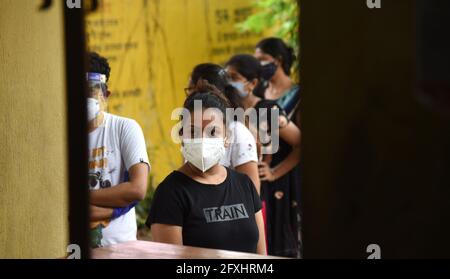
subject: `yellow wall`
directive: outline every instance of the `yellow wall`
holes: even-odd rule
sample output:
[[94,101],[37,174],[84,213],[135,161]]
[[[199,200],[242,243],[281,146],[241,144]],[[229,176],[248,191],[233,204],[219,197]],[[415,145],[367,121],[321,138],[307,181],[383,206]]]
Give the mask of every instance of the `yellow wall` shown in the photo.
[[204,62],[224,63],[231,55],[238,53],[253,53],[254,45],[261,39],[261,35],[249,34],[239,34],[235,28],[235,23],[242,20],[242,16],[252,12],[252,0],[104,0],[99,10],[87,16],[87,29],[90,49],[98,52],[109,59],[112,67],[112,72],[109,85],[113,92],[109,105],[109,112],[138,120],[144,131],[155,180],[153,184],[157,184],[171,171],[179,167],[182,161],[179,146],[171,141],[171,130],[176,121],[171,121],[171,113],[173,109],[182,105],[185,96],[184,89],[187,85],[190,72],[196,64]]
[[53,6],[49,11],[41,12],[37,10],[42,1],[16,0],[0,0],[0,7],[0,179],[0,258],[55,258],[64,256],[68,237],[66,154],[65,123],[66,119],[65,110],[63,24],[61,1],[55,1]]

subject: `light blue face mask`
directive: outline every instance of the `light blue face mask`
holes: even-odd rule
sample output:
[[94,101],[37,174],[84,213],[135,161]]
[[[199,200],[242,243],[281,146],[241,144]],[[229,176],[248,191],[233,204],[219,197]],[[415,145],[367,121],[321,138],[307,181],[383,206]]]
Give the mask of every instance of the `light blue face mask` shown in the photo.
[[239,82],[230,82],[231,85],[236,88],[238,93],[239,97],[244,98],[248,97],[249,93],[245,91],[245,83]]

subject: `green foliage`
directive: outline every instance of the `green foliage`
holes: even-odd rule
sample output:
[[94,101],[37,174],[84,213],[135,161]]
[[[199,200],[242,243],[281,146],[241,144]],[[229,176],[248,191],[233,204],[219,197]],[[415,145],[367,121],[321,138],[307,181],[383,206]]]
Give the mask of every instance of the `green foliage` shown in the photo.
[[[250,16],[244,21],[238,24],[238,29],[242,32],[250,31],[257,33],[268,31],[278,37],[282,39],[295,50],[296,57],[299,57],[299,38],[298,36],[299,32],[300,0],[255,0],[254,5],[256,12]],[[298,63],[295,63],[294,70],[298,70]]]

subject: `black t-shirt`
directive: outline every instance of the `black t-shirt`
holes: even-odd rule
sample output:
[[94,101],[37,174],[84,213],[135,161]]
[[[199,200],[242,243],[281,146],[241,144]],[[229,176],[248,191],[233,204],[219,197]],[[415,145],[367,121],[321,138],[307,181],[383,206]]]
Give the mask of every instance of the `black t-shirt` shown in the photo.
[[209,185],[198,182],[178,171],[173,172],[158,186],[154,196],[146,224],[150,227],[153,223],[182,226],[183,245],[208,248],[255,253],[259,237],[259,233],[254,214],[262,209],[261,201],[253,183],[248,176],[227,168],[227,177],[223,183],[216,185]]

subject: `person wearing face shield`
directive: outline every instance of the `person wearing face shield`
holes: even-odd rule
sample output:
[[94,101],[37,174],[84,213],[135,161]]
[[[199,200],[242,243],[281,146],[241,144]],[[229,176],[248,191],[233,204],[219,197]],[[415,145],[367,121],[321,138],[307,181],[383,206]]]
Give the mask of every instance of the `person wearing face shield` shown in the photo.
[[265,240],[260,198],[252,181],[248,176],[232,169],[223,166],[220,162],[224,155],[228,140],[229,128],[225,117],[226,109],[230,107],[228,99],[215,87],[205,82],[198,82],[196,89],[185,100],[180,133],[182,140],[182,153],[186,161],[179,169],[173,172],[157,187],[146,224],[151,228],[152,240],[159,242],[190,246],[261,254],[266,255]]
[[138,123],[134,120],[114,115],[106,112],[107,102],[111,93],[107,87],[110,72],[110,68],[107,60],[96,53],[89,53],[89,71],[86,75],[88,88],[87,109],[88,130],[89,164],[88,185],[90,192],[91,245],[94,248],[123,242],[136,240],[137,228],[134,206],[145,197],[147,188],[147,179],[150,168],[143,132]]

